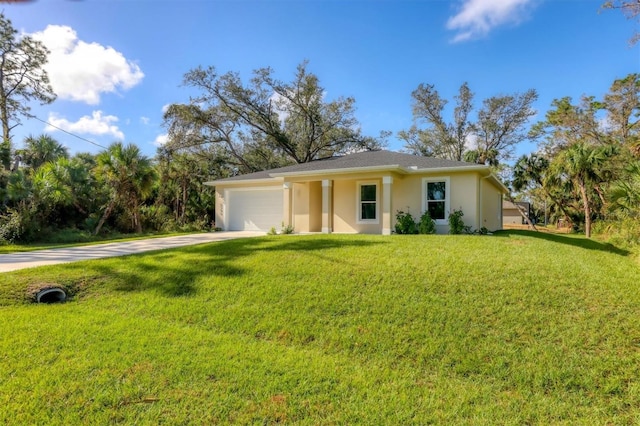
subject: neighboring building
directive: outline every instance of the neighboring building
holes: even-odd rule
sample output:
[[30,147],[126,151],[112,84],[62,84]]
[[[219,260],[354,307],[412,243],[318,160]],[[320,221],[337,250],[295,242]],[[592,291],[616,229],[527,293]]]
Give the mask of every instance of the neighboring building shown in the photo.
[[[502,204],[503,218],[502,224],[505,225],[524,225],[528,224],[527,220],[523,218],[521,214],[518,209],[514,203],[505,200]],[[528,217],[532,218],[532,208],[531,203],[527,202],[516,202],[526,213]]]
[[464,222],[473,229],[484,227],[492,231],[502,229],[502,196],[507,190],[487,166],[387,151],[368,151],[223,179],[204,183],[216,187],[216,226],[226,230],[267,230],[292,225],[297,232],[390,234],[395,224],[397,210],[409,211],[417,220],[425,210],[429,210],[439,233],[448,233],[448,214],[454,209],[462,209]]

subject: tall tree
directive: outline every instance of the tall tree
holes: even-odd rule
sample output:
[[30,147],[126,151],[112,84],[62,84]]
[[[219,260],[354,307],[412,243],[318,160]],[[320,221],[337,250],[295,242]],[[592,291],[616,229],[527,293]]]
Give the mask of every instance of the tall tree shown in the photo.
[[49,83],[49,79],[44,67],[47,61],[48,51],[41,42],[35,40],[29,36],[18,35],[17,30],[13,28],[11,21],[0,12],[0,120],[2,124],[2,141],[0,145],[0,161],[7,171],[10,167],[11,147],[11,130],[20,124],[19,117],[28,113],[30,109],[28,104],[32,101],[37,101],[43,104],[51,103],[55,99],[55,95]]
[[475,150],[478,154],[477,162],[483,164],[496,163],[501,160],[507,160],[512,157],[515,146],[528,138],[528,134],[524,130],[530,118],[534,116],[536,112],[531,105],[538,99],[538,94],[533,88],[523,93],[518,93],[511,95],[494,96],[483,101],[483,105],[478,114],[475,136]]
[[96,159],[97,163],[95,171],[98,178],[109,190],[109,199],[99,222],[94,232],[97,235],[107,219],[111,214],[116,206],[120,206],[131,215],[134,229],[139,233],[143,231],[140,219],[140,208],[144,200],[150,193],[156,174],[150,160],[142,154],[137,146],[130,144],[125,146],[118,142],[109,146],[106,150],[99,153]]
[[640,158],[640,74],[634,73],[623,78],[615,80],[604,98],[604,108],[606,109],[609,128],[613,138],[621,145],[626,147]]
[[[455,97],[456,103],[454,110],[454,118],[452,123],[447,123],[443,117],[443,111],[448,101],[443,99],[433,85],[420,84],[417,89],[412,92],[413,104],[412,108],[414,124],[408,131],[402,131],[398,133],[399,138],[405,141],[405,149],[416,155],[430,156],[461,161],[466,148],[467,141],[474,128],[468,117],[473,107],[472,103],[474,95],[466,82],[461,85],[459,92]],[[427,128],[422,129],[417,126],[421,123],[426,124]]]
[[[636,20],[636,22],[640,23],[640,0],[607,0],[602,6],[603,9],[617,9],[622,11],[625,16],[629,19]],[[629,41],[630,45],[636,44],[640,39],[640,32],[636,31]]]
[[184,76],[184,84],[199,91],[200,95],[193,98],[189,104],[171,105],[164,116],[169,132],[168,149],[176,149],[205,144],[222,144],[229,156],[242,171],[249,172],[291,163],[302,163],[355,149],[370,149],[371,139],[361,136],[355,114],[355,99],[341,97],[332,101],[325,100],[326,92],[320,85],[318,77],[307,71],[307,63],[303,62],[298,67],[293,81],[288,83],[276,79],[271,68],[258,69],[248,84],[244,84],[237,73],[218,74],[214,67],[193,69]]
[[591,96],[583,96],[579,104],[573,104],[571,96],[552,100],[552,108],[545,113],[545,120],[539,122],[532,126],[529,137],[540,140],[542,150],[549,157],[553,157],[566,148],[579,141],[583,141],[592,144],[606,144],[608,140],[602,129],[601,122],[596,114],[605,106]]
[[407,131],[400,131],[398,137],[405,141],[405,149],[414,154],[466,161],[497,166],[500,162],[511,158],[514,147],[529,136],[524,130],[528,121],[535,113],[532,105],[538,97],[537,92],[532,89],[525,92],[502,96],[495,96],[483,101],[482,107],[478,112],[477,122],[472,122],[470,117],[473,107],[473,94],[465,82],[461,87],[457,96],[453,122],[448,123],[442,118],[447,101],[441,97],[433,85],[421,85],[412,93],[414,122],[428,124],[427,129],[421,129],[415,124]]

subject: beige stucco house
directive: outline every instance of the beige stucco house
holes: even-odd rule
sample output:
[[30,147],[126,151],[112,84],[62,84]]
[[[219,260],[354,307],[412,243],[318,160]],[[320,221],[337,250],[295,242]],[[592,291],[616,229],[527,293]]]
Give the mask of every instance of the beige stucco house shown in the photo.
[[437,233],[448,233],[448,214],[454,209],[463,209],[465,224],[474,229],[485,227],[491,231],[502,229],[502,194],[507,190],[487,166],[387,151],[368,151],[208,182],[216,191],[216,226],[225,230],[263,230],[290,225],[298,232],[392,234],[397,210],[408,211],[417,219],[427,209],[436,222]]

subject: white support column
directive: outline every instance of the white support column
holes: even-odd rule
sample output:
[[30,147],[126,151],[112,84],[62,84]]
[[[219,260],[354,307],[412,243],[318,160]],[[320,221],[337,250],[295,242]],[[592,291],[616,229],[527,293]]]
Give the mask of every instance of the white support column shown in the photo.
[[332,180],[322,180],[322,227],[321,232],[327,234],[332,232],[332,207],[331,203],[332,195]]
[[291,195],[292,193],[291,188],[292,184],[289,182],[285,182],[283,185],[283,227],[287,227],[292,224],[291,221],[292,214],[291,209]]
[[391,211],[391,201],[393,178],[392,176],[384,176],[383,179],[382,202],[382,235],[391,235],[391,220],[392,216]]

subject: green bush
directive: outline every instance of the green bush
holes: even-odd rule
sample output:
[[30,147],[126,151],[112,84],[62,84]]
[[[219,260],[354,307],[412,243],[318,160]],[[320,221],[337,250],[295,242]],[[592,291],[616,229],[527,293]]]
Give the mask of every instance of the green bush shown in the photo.
[[431,217],[429,212],[425,211],[422,215],[418,224],[418,232],[421,234],[434,234],[436,231],[435,225],[435,221]]
[[150,205],[140,207],[140,215],[142,223],[144,229],[151,229],[155,231],[174,231],[177,227],[174,219],[169,208],[165,205]]
[[617,246],[632,247],[640,247],[640,219],[629,217],[616,220],[598,221],[594,223],[592,231],[598,238]]
[[471,228],[465,225],[462,218],[464,215],[462,209],[458,210],[454,209],[449,215],[448,221],[449,223],[449,234],[456,234],[469,233],[471,232]]
[[396,214],[395,232],[398,234],[418,234],[418,229],[416,223],[412,215],[408,212],[398,211]]
[[293,234],[295,230],[293,226],[293,225],[290,224],[285,226],[283,221],[281,226],[281,230],[280,234]]
[[19,210],[9,209],[6,213],[0,217],[0,243],[9,244],[16,242],[30,242],[42,234],[41,226],[29,209]]
[[475,231],[476,234],[481,235],[488,235],[490,233],[489,229],[483,226],[478,230]]

